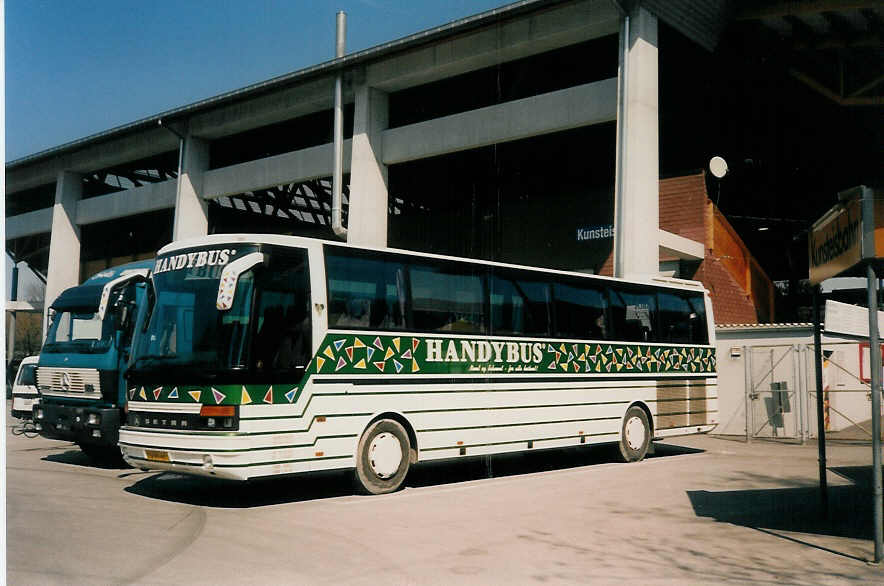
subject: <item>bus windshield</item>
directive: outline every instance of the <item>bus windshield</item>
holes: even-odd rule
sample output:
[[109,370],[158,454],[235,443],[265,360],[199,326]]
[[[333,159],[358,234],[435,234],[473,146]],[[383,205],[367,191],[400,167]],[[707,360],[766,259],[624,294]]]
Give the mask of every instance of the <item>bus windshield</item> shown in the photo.
[[[228,258],[245,255],[249,250],[225,250],[229,255],[200,256],[206,251],[192,252],[159,259],[153,277],[148,322],[136,341],[134,367],[139,370],[167,369],[171,364],[208,371],[234,370],[246,367],[249,362],[250,334],[250,317],[254,288],[254,270],[245,271],[239,277],[230,309],[220,312],[216,306],[221,275]],[[194,260],[188,264],[188,255],[192,259],[215,260],[214,265]],[[177,263],[176,258],[184,258],[183,262]]]

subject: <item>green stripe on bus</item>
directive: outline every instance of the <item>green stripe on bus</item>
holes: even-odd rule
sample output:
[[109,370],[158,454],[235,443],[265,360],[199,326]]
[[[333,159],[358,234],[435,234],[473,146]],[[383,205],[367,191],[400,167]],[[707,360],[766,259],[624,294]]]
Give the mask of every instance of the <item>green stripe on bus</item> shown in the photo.
[[128,389],[128,400],[226,405],[293,404],[298,400],[311,377],[318,375],[353,376],[373,375],[386,377],[388,385],[399,376],[414,375],[431,378],[447,375],[470,375],[482,378],[512,377],[514,381],[531,382],[526,374],[557,378],[577,375],[665,377],[672,376],[695,377],[707,375],[715,376],[716,357],[714,347],[652,344],[508,339],[504,340],[430,335],[393,335],[368,332],[361,334],[329,332],[318,347],[300,380],[275,382],[271,384],[169,385],[157,386],[137,383]]

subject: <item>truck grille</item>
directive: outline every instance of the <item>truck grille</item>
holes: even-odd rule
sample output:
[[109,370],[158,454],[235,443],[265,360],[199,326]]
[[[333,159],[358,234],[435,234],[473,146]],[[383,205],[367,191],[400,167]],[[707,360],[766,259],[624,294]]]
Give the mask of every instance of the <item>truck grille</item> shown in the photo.
[[101,399],[101,392],[99,371],[95,369],[40,367],[37,370],[37,381],[40,392],[47,395],[96,399]]

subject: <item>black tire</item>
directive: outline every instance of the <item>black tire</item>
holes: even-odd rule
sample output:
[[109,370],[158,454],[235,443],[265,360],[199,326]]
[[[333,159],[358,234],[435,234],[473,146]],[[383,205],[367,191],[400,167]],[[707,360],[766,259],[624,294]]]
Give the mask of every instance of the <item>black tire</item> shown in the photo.
[[637,406],[632,406],[627,411],[623,421],[619,448],[621,459],[625,462],[634,462],[642,460],[647,453],[652,439],[647,413],[641,408]]
[[370,425],[365,431],[360,439],[357,450],[357,460],[354,476],[357,489],[366,494],[383,494],[396,491],[401,487],[409,470],[410,460],[410,445],[407,433],[401,424],[394,420],[382,419]]

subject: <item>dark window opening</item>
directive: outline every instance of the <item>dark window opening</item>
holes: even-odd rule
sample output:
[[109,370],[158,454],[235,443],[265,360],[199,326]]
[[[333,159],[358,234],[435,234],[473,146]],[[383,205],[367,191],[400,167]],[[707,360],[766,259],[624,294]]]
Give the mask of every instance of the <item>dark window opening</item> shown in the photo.
[[618,35],[610,35],[601,38],[531,56],[434,82],[391,93],[389,97],[391,128],[555,91],[617,76]]
[[[215,169],[333,142],[333,110],[325,110],[297,118],[249,130],[214,140],[210,145],[210,169]],[[354,108],[353,104],[344,104],[343,134],[345,139],[352,137]]]

